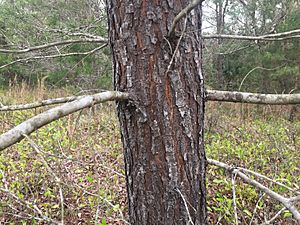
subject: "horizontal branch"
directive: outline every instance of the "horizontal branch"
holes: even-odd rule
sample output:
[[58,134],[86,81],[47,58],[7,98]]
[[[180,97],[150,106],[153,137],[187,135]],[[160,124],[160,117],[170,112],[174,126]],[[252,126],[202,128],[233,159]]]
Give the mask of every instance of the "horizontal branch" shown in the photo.
[[100,36],[88,33],[78,32],[72,32],[67,30],[55,29],[43,29],[44,31],[57,33],[61,33],[68,36],[76,36],[89,38],[96,39],[103,38]]
[[206,35],[202,35],[202,38],[205,39],[236,39],[241,40],[260,41],[280,41],[289,39],[300,38],[300,29],[296,29],[298,30],[293,30],[285,32],[275,34],[271,34],[259,36],[250,36],[234,35],[218,34]]
[[14,105],[6,105],[8,106],[3,105],[1,106],[0,104],[0,112],[3,111],[10,111],[25,110],[32,109],[45,106],[59,104],[70,102],[77,100],[86,96],[71,96],[69,97],[63,97],[51,99],[42,100],[30,103]]
[[106,44],[103,45],[94,49],[90,51],[84,52],[76,52],[61,54],[51,55],[39,56],[35,56],[24,58],[18,59],[9,63],[5,64],[1,66],[0,65],[0,69],[2,69],[9,66],[13,65],[17,63],[27,62],[35,60],[40,60],[49,59],[58,58],[74,56],[90,55],[102,49],[108,45]]
[[224,169],[233,174],[235,174],[240,177],[243,181],[255,187],[269,196],[283,204],[293,215],[300,225],[300,214],[298,210],[295,206],[295,199],[299,201],[298,196],[290,198],[288,198],[284,197],[268,188],[255,180],[248,177],[245,173],[241,172],[239,168],[234,167],[222,162],[220,162],[216,160],[211,159],[207,159],[207,163]]
[[257,41],[280,41],[292,39],[300,38],[300,35],[296,35],[279,38],[266,38],[262,36],[248,36],[234,35],[214,34],[212,35],[202,35],[202,38],[205,39],[231,39],[240,40]]
[[66,103],[64,105],[53,108],[47,111],[37,115],[27,120],[5,133],[0,136],[0,150],[3,150],[8,147],[18,142],[24,138],[24,134],[28,135],[33,132],[45,125],[49,124],[51,122],[70,114],[82,109],[93,106],[95,104],[108,101],[121,100],[125,100],[129,98],[129,94],[125,93],[113,91],[109,91],[107,92],[100,93],[93,95],[84,97],[72,102]]
[[[260,94],[256,93],[236,92],[226,91],[210,90],[206,90],[206,101],[217,101],[226,102],[245,103],[260,104],[281,105],[296,104],[300,104],[300,94]],[[13,105],[0,105],[0,111],[9,111],[26,110],[46,106],[65,103],[80,99],[87,96],[83,95],[81,96],[75,96],[65,97],[50,99],[42,100],[35,102],[23,104]]]
[[55,42],[41,45],[37,46],[30,47],[23,49],[17,50],[19,49],[0,49],[0,53],[8,53],[21,54],[39,50],[41,50],[57,46],[65,45],[69,44],[82,43],[107,43],[108,41],[108,39],[104,38],[93,39],[85,38],[86,39],[68,40]]
[[207,90],[206,93],[206,100],[209,101],[216,101],[229,102],[244,103],[261,104],[278,105],[299,104],[300,104],[300,94],[261,94],[257,93],[237,92],[225,91],[211,90]]

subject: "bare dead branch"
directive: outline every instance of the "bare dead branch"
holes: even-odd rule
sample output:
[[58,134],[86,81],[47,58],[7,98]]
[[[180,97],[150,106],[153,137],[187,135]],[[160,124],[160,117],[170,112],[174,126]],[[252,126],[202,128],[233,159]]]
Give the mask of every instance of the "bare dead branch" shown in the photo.
[[[300,94],[261,94],[257,93],[237,92],[226,91],[212,90],[206,90],[206,101],[221,101],[226,102],[245,103],[260,104],[281,105],[296,104],[300,104]],[[87,95],[83,95],[81,96],[73,96],[50,99],[43,100],[31,103],[22,104],[14,105],[0,105],[0,112],[7,111],[27,110],[30,109],[46,106],[65,103],[74,101],[89,96]]]
[[251,170],[244,168],[238,167],[236,167],[244,173],[249,173],[259,178],[261,178],[273,183],[279,186],[283,187],[288,190],[295,193],[300,195],[300,190],[299,192],[297,188],[294,189],[282,183],[277,181],[278,180],[274,180],[266,176]]
[[285,209],[286,211],[286,207],[284,207],[276,213],[270,220],[266,221],[262,224],[260,225],[269,225],[273,223],[274,221],[275,220],[279,217],[282,212],[284,212]]
[[174,19],[168,34],[169,37],[173,35],[175,31],[175,28],[177,24],[180,20],[181,19],[185,16],[199,4],[200,4],[204,1],[202,0],[193,0],[190,4],[181,11],[178,14]]
[[181,191],[177,188],[176,189],[176,190],[180,195],[184,203],[187,213],[189,220],[187,223],[187,224],[191,224],[194,225],[192,218],[191,218],[187,202],[184,196]]
[[0,69],[2,69],[9,66],[13,65],[17,63],[27,62],[35,60],[40,60],[56,58],[68,57],[73,56],[86,55],[90,55],[102,49],[108,45],[106,44],[103,45],[94,49],[90,51],[84,52],[75,52],[62,54],[52,55],[39,56],[35,56],[24,58],[18,59],[9,63],[5,64],[1,66],[0,65]]
[[257,212],[257,210],[259,206],[260,201],[264,198],[265,194],[266,193],[263,193],[258,200],[255,206],[254,210],[252,214],[251,221],[250,219],[249,225],[252,225],[253,222],[256,214]]
[[239,0],[239,1],[245,8],[247,6],[247,2],[246,4],[243,0]]
[[207,159],[207,163],[224,169],[229,172],[238,176],[245,182],[251,185],[260,190],[272,198],[278,201],[284,205],[293,215],[294,217],[298,222],[300,225],[300,214],[298,210],[295,206],[295,202],[300,200],[299,196],[288,198],[285,197],[273,191],[255,180],[248,177],[245,173],[241,172],[238,168],[228,165],[228,164],[211,159]]
[[238,225],[239,223],[237,211],[236,193],[235,186],[235,182],[237,174],[233,174],[233,173],[231,174],[232,178],[231,176],[232,188],[233,204],[234,215],[235,221],[235,223],[233,224]]
[[129,98],[129,94],[125,93],[113,91],[109,91],[107,92],[100,93],[93,95],[84,97],[75,101],[67,103],[61,106],[59,106],[37,115],[27,120],[15,127],[0,136],[0,150],[3,150],[8,147],[18,142],[24,138],[24,134],[28,135],[43,126],[51,122],[70,114],[75,112],[84,108],[90,107],[94,105],[102,102],[118,100],[125,100]]
[[239,92],[224,91],[212,90],[207,90],[206,94],[206,100],[209,101],[218,101],[229,102],[244,103],[261,104],[278,105],[299,104],[300,104],[300,94],[261,94],[257,93]]
[[60,33],[64,34],[68,36],[73,36],[84,37],[89,38],[96,39],[103,38],[100,36],[88,33],[78,32],[72,32],[67,30],[55,29],[41,29],[48,32]]
[[60,104],[68,102],[72,102],[72,101],[80,99],[87,96],[72,96],[68,97],[64,97],[52,99],[43,100],[31,103],[15,105],[4,106],[4,105],[0,106],[0,111],[11,111],[24,110],[36,108],[51,105]]
[[202,38],[205,39],[233,39],[240,40],[259,41],[279,41],[291,39],[300,38],[300,29],[295,29],[297,30],[293,30],[285,32],[275,34],[271,34],[259,36],[250,36],[234,35],[218,34],[206,35],[202,35]]
[[102,38],[93,39],[95,38],[89,38],[73,40],[68,40],[55,42],[41,45],[37,46],[30,47],[23,49],[0,49],[0,53],[8,53],[21,54],[39,50],[41,50],[57,46],[65,45],[69,44],[82,43],[107,43],[109,39],[105,38],[101,37]]
[[213,34],[211,35],[202,35],[203,39],[229,39],[240,40],[257,41],[280,41],[292,39],[300,38],[300,35],[296,35],[279,38],[265,38],[262,36],[249,36],[233,35],[217,34]]
[[179,47],[181,41],[183,37],[184,31],[185,33],[187,20],[186,18],[184,28],[179,39],[173,54],[172,55],[172,56],[166,71],[165,74],[169,74],[167,73],[169,72],[174,60]]

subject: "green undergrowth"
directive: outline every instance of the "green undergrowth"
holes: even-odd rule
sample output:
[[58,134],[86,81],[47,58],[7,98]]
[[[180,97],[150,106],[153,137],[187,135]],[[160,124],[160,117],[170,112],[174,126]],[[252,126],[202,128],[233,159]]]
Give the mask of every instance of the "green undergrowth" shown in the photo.
[[[207,158],[209,158],[224,162],[235,167],[242,167],[257,172],[294,189],[299,190],[300,180],[300,156],[299,152],[300,140],[300,121],[291,122],[285,119],[283,114],[279,116],[272,113],[265,119],[260,118],[256,115],[245,120],[238,112],[232,113],[225,110],[213,115],[213,109],[211,109],[207,117],[207,123],[214,119],[214,126],[207,131],[205,137]],[[267,220],[272,218],[283,206],[275,200],[270,198],[262,192],[248,184],[245,184],[240,178],[235,177],[221,169],[208,165],[207,178],[208,205],[210,224],[234,224],[233,190],[232,179],[234,179],[234,187],[236,194],[237,213],[240,224],[262,224]],[[254,179],[274,191],[286,197],[295,196],[296,194],[272,182],[256,177],[251,174],[247,173],[250,178]],[[290,212],[286,210],[271,224],[296,224]]]
[[[123,168],[123,159],[121,150],[119,130],[114,112],[114,106],[110,104],[105,104],[79,112],[49,124],[30,135],[29,139],[25,139],[0,153],[0,200],[0,224],[41,224],[41,219],[50,224],[61,221],[62,208],[65,224],[123,224],[125,207],[125,196],[126,192]],[[39,111],[28,110],[5,113],[0,113],[1,133],[35,115]],[[63,200],[64,208],[60,205]]]
[[[103,104],[76,113],[56,121],[38,130],[17,144],[5,150],[0,153],[0,224],[54,224],[53,221],[60,221],[63,213],[65,224],[125,224],[127,211],[126,204],[126,188],[124,174],[123,156],[120,139],[120,134],[114,104]],[[220,105],[208,104],[206,108],[206,127],[205,140],[207,157],[224,162],[228,164],[249,169],[267,176],[292,188],[299,189],[300,179],[299,159],[300,133],[300,121],[289,122],[285,117],[286,111],[268,111],[264,114],[264,109],[248,108],[248,114],[242,113],[234,104]],[[208,165],[207,170],[207,201],[209,224],[234,224],[234,219],[232,183],[232,176],[222,169]],[[265,195],[260,191],[245,183],[239,177],[234,177],[238,218],[241,224],[260,224],[275,215],[282,207],[279,203]],[[0,113],[0,129],[2,133],[29,118],[41,112],[46,109],[31,110]],[[26,91],[19,93],[14,92],[1,98],[10,103],[27,102],[35,100],[39,93],[40,98],[52,97],[49,93],[41,91],[26,95]],[[271,189],[285,196],[293,196],[292,192],[269,181],[249,175]],[[288,211],[284,211],[273,224],[295,224],[291,215]]]

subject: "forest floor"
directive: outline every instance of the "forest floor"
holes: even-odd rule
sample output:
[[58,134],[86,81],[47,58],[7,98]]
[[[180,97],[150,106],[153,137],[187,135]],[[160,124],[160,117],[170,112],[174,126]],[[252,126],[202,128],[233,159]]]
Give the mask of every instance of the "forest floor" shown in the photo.
[[[118,124],[114,103],[105,103],[71,115],[54,122],[36,131],[28,138],[0,153],[0,224],[53,224],[58,221],[62,221],[66,224],[126,224],[127,217],[126,192],[123,157]],[[300,116],[294,118],[294,122],[288,121],[291,106],[262,106],[234,104],[206,103],[205,138],[207,158],[218,160],[229,164],[246,168],[265,175],[274,180],[279,181],[292,188],[299,190],[300,182]],[[234,219],[232,183],[232,176],[221,169],[208,165],[207,172],[207,204],[209,215],[209,224],[234,224]],[[282,205],[236,177],[234,184],[236,194],[237,212],[240,224],[261,224],[272,217],[282,209]],[[42,88],[31,89],[25,85],[12,86],[9,91],[0,91],[0,101],[3,105],[30,102],[55,97],[68,96],[69,91],[61,90],[54,90],[46,91]],[[4,132],[25,120],[45,110],[45,107],[33,110],[6,112],[0,112],[0,133]],[[283,210],[281,214],[273,223],[281,225],[286,224],[296,224],[289,211]],[[271,189],[285,196],[291,196],[292,192],[273,183],[259,178],[259,181]]]

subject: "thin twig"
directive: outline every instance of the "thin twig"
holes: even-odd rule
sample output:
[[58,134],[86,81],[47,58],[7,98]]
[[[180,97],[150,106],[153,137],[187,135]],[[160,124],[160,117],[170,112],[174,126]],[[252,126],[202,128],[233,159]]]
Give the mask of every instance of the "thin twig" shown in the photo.
[[0,106],[0,112],[3,111],[14,111],[23,110],[34,109],[40,107],[65,103],[70,102],[81,99],[82,98],[87,96],[83,95],[81,96],[77,96],[61,97],[59,98],[42,100],[35,102],[23,104],[13,105],[4,105]]
[[181,192],[177,187],[176,190],[180,195],[184,203],[187,213],[189,220],[187,223],[188,224],[192,223],[190,224],[194,225],[193,221],[190,214],[187,202],[185,198]]
[[259,69],[262,70],[268,71],[272,71],[276,70],[285,66],[287,64],[283,64],[283,65],[273,68],[267,68],[261,67],[259,66],[252,69],[245,75],[240,84],[238,91],[240,91],[245,80],[252,72]]
[[275,221],[280,215],[280,214],[286,210],[286,207],[284,207],[276,213],[270,220],[266,221],[262,224],[260,225],[269,225],[273,223],[273,221]]
[[50,59],[67,57],[85,55],[90,55],[102,49],[108,45],[106,44],[103,45],[94,49],[90,51],[84,52],[76,52],[61,54],[61,53],[54,55],[35,56],[33,56],[25,58],[18,59],[4,65],[0,66],[0,69],[7,68],[5,67],[11,66],[17,63],[21,63],[23,62],[27,63],[31,61],[37,60],[41,60]]
[[259,206],[259,202],[262,200],[265,195],[265,193],[263,193],[258,200],[254,209],[253,214],[252,212],[252,217],[249,223],[249,225],[251,225],[254,219],[256,213]]
[[[50,222],[54,224],[60,224],[60,222],[58,222],[46,216],[38,207],[38,206],[32,203],[25,200],[21,199],[16,195],[10,191],[6,188],[0,188],[0,192],[1,191],[7,194],[15,200],[15,201],[24,206],[28,209],[33,211],[41,216],[41,218],[40,219],[44,221]],[[33,207],[30,207],[31,206]]]
[[190,4],[177,14],[173,21],[173,22],[169,31],[168,36],[169,37],[173,35],[175,31],[175,28],[177,24],[180,20],[181,19],[184,17],[199,4],[201,4],[203,0],[193,0]]
[[68,36],[77,36],[89,38],[96,39],[103,38],[103,37],[96,35],[88,33],[78,32],[73,32],[65,30],[57,29],[43,29],[43,31],[54,33],[60,33],[64,34]]
[[179,48],[180,43],[184,35],[184,33],[186,29],[187,18],[186,17],[184,28],[181,33],[181,35],[178,41],[175,49],[172,55],[171,59],[167,68],[167,72],[166,70],[165,74],[169,74],[167,73],[169,72],[175,58],[177,52]]
[[235,224],[237,225],[239,224],[238,221],[237,207],[236,198],[235,183],[235,181],[237,174],[232,174],[232,180],[231,178],[232,183],[232,187],[233,201],[233,205],[235,220]]
[[283,32],[275,34],[271,34],[259,36],[248,36],[234,35],[218,34],[206,35],[202,35],[202,38],[205,39],[234,39],[239,40],[258,41],[281,41],[291,39],[300,38],[300,29],[295,29],[297,30],[286,31],[288,32]]
[[0,53],[7,53],[22,54],[34,51],[41,50],[57,46],[65,45],[69,44],[82,43],[107,43],[108,41],[108,39],[104,38],[95,39],[87,38],[86,38],[84,39],[71,40],[59,41],[55,42],[41,45],[37,46],[30,47],[18,50],[19,49],[0,49]]
[[[112,203],[112,202],[98,194],[95,194],[85,189],[79,185],[77,184],[74,185],[74,186],[80,189],[85,193],[92,196],[98,197],[105,202],[110,206],[113,208],[117,207]],[[125,222],[126,224],[130,224],[124,219],[124,216],[120,208],[118,211],[121,217],[121,220]]]
[[37,146],[37,145],[29,136],[24,134],[24,136],[29,142],[34,151],[38,154],[43,162],[49,173],[50,174],[52,175],[59,188],[60,201],[61,205],[61,225],[65,224],[64,223],[64,200],[61,183],[62,183],[61,180],[56,174],[53,170],[49,165],[45,158],[40,150],[39,146]]

